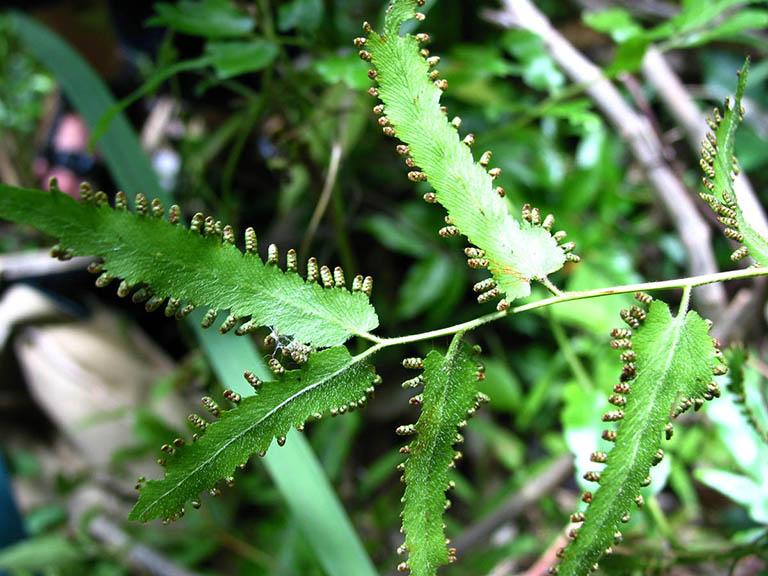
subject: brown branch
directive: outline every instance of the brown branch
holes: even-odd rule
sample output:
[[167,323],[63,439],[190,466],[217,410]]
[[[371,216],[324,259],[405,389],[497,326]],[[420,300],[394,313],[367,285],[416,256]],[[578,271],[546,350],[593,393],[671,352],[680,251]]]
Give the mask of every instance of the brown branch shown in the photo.
[[[84,520],[89,535],[122,561],[127,566],[139,573],[154,576],[198,576],[198,574],[176,564],[150,547],[135,542],[103,509],[120,509],[114,498],[98,488],[91,486],[85,486],[70,500],[70,524],[74,530],[79,530]],[[92,513],[95,508],[98,512]]]
[[527,481],[523,487],[492,513],[477,523],[468,527],[455,541],[454,545],[460,553],[486,542],[492,533],[505,523],[521,515],[527,508],[560,485],[573,472],[572,456],[564,456],[555,461],[541,473]]
[[[548,53],[575,83],[588,85],[586,92],[597,107],[629,147],[636,160],[644,170],[646,178],[673,224],[687,252],[689,265],[687,270],[693,275],[714,273],[717,269],[711,242],[711,230],[696,208],[694,202],[678,177],[665,160],[663,154],[663,145],[647,119],[642,116],[627,103],[614,85],[604,77],[600,69],[573,47],[549,22],[544,14],[530,0],[503,0],[501,11],[485,11],[485,17],[503,27],[525,29],[538,35],[542,40]],[[710,317],[716,317],[726,304],[726,294],[722,285],[711,285],[703,289],[697,289],[696,298],[701,310]]]

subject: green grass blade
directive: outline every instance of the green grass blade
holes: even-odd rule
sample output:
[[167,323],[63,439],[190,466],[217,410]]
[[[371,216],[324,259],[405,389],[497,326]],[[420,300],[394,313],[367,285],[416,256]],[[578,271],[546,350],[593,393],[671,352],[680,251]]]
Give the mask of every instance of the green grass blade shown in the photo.
[[[36,58],[54,74],[67,98],[92,129],[104,113],[115,104],[114,98],[95,72],[71,46],[51,30],[23,14],[14,12],[10,14],[13,29],[27,52]],[[117,114],[102,138],[99,149],[110,172],[115,180],[130,197],[140,192],[151,198],[159,198],[166,204],[170,204],[170,195],[160,187],[147,156],[141,151],[137,137],[124,115]]]

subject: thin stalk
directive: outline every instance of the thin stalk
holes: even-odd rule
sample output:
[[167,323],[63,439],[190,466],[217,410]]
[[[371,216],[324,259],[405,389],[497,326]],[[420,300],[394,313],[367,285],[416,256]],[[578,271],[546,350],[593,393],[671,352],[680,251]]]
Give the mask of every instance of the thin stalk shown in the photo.
[[678,312],[678,317],[682,318],[687,312],[689,307],[692,288],[691,284],[684,287],[682,296]]
[[551,330],[556,342],[566,361],[572,373],[580,384],[585,390],[594,390],[594,385],[592,381],[578,356],[574,350],[568,337],[560,322],[554,318],[552,314],[548,314],[548,317]]
[[357,335],[377,344],[366,352],[375,349],[431,339],[454,334],[460,331],[468,331],[484,324],[498,320],[507,316],[542,308],[562,303],[605,296],[638,292],[647,292],[659,290],[684,289],[682,307],[683,312],[687,310],[692,288],[713,283],[768,275],[768,267],[756,267],[747,269],[710,274],[672,280],[623,285],[585,291],[568,292],[527,304],[485,315],[469,321],[444,328],[400,337],[384,338],[368,333],[358,333]]
[[654,495],[646,500],[646,508],[649,515],[659,531],[671,546],[676,549],[680,549],[681,545],[668,521],[666,516],[660,505],[656,496]]
[[556,296],[560,296],[564,293],[556,286],[546,277],[538,279],[538,281],[552,293]]

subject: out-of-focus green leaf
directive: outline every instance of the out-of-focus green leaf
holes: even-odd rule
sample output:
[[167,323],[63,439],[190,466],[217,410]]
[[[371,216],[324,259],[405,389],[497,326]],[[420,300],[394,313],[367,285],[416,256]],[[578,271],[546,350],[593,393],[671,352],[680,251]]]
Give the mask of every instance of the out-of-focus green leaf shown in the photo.
[[488,447],[499,461],[503,465],[510,471],[517,471],[524,465],[525,455],[525,444],[519,437],[511,433],[505,428],[496,424],[493,420],[485,418],[479,418],[472,422],[472,433],[482,437]]
[[627,11],[619,8],[612,8],[598,12],[591,12],[584,15],[583,20],[586,25],[597,31],[609,34],[614,41],[618,43],[622,43],[632,37],[643,33],[643,29],[632,17]]
[[67,521],[68,515],[68,511],[63,505],[57,504],[51,504],[49,505],[44,505],[34,509],[25,512],[24,522],[27,532],[33,535],[39,535],[45,532],[50,532],[52,528],[63,524]]
[[205,50],[209,60],[209,64],[215,69],[217,76],[221,79],[231,78],[242,74],[255,72],[269,66],[274,60],[278,53],[278,47],[273,43],[262,38],[255,38],[247,41],[229,42],[207,42]]
[[454,278],[453,264],[450,259],[438,252],[413,264],[408,271],[399,291],[396,313],[399,319],[409,319],[423,312],[444,295],[445,288]]
[[313,32],[317,30],[322,22],[324,12],[324,8],[322,0],[290,0],[292,1],[280,3],[278,10],[278,28],[282,33],[294,29],[298,29],[305,32]]
[[768,490],[748,477],[723,470],[705,469],[698,469],[694,473],[697,480],[720,492],[749,510],[751,517],[757,522],[768,524]]
[[375,214],[366,219],[364,223],[364,228],[377,239],[376,240],[391,250],[416,258],[422,258],[429,254],[430,250],[417,230],[405,222],[380,214]]
[[485,374],[485,379],[477,383],[478,390],[489,396],[493,400],[488,406],[495,411],[514,413],[521,403],[522,391],[519,380],[506,361],[495,358],[484,358],[483,363],[486,369]]
[[728,39],[740,39],[744,32],[751,30],[764,30],[768,25],[768,11],[755,9],[750,9],[737,12],[713,27],[689,33],[682,37],[680,41],[673,43],[678,47],[693,47],[709,43],[715,40]]
[[[741,474],[728,470],[700,469],[695,471],[696,478],[745,507],[755,521],[768,524],[768,484],[765,480],[768,476],[768,447],[743,415],[734,395],[728,391],[713,406],[707,406],[707,415],[714,424],[717,435],[721,442],[730,452]],[[759,394],[755,387],[761,377],[755,371],[745,367],[743,387]],[[721,386],[733,378],[741,378],[740,367],[734,366],[736,369],[717,379]]]
[[68,540],[59,536],[47,535],[24,540],[18,543],[0,550],[0,569],[19,571],[25,571],[46,570],[52,567],[63,568],[86,559],[81,550]]
[[365,74],[368,67],[356,54],[350,54],[345,56],[334,56],[318,60],[314,62],[313,67],[323,80],[329,84],[333,84],[341,82],[351,89],[363,91],[367,89],[370,85],[370,81]]
[[565,76],[557,67],[554,61],[543,47],[541,38],[532,32],[521,30],[506,32],[500,41],[507,51],[519,61],[522,66],[522,77],[525,83],[535,89],[553,91],[565,85]]
[[617,50],[613,61],[607,69],[607,73],[630,72],[636,71],[641,65],[647,49],[650,44],[650,40],[643,36],[635,36],[620,44]]
[[233,3],[226,0],[202,0],[198,1],[182,0],[176,4],[164,3],[155,4],[156,15],[148,20],[147,24],[151,26],[165,26],[180,33],[211,38],[229,38],[246,36],[254,29],[254,21],[248,14],[236,8]]

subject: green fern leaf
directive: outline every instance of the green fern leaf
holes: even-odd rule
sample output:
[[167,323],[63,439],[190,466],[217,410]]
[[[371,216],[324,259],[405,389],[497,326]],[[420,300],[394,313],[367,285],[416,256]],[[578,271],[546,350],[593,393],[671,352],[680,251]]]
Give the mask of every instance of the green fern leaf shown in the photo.
[[[673,419],[692,406],[697,407],[705,400],[719,395],[719,388],[712,382],[713,374],[724,372],[722,357],[708,333],[710,325],[693,311],[673,318],[667,305],[659,301],[652,301],[648,312],[634,305],[630,311],[622,311],[622,317],[636,330],[633,336],[628,329],[614,331],[613,347],[624,350],[622,356],[626,363],[619,383],[610,399],[617,408],[602,416],[605,422],[618,421],[618,430],[607,430],[602,437],[616,442],[609,454],[595,452],[591,457],[594,462],[607,464],[603,471],[586,473],[584,478],[599,482],[599,488],[594,494],[586,493],[583,500],[590,502],[585,513],[575,513],[571,520],[584,524],[569,535],[574,539],[560,554],[563,558],[562,564],[552,572],[565,576],[584,576],[593,570],[598,560],[619,536],[620,522],[628,520],[632,505],[642,506],[641,488],[649,482],[649,470],[664,457],[660,448],[663,434],[672,434],[670,412]],[[650,302],[648,295],[639,295],[641,301]],[[673,409],[679,399],[680,405]]]
[[450,503],[444,495],[450,485],[448,473],[458,454],[452,446],[463,439],[458,431],[466,425],[466,421],[487,398],[476,390],[475,381],[478,377],[480,366],[471,358],[476,352],[463,342],[460,334],[456,336],[446,356],[436,351],[431,351],[422,363],[419,359],[407,359],[404,364],[411,367],[424,367],[423,375],[405,383],[406,388],[423,382],[424,392],[414,397],[413,403],[422,405],[421,414],[416,424],[399,428],[398,434],[415,434],[414,440],[402,450],[409,457],[401,467],[406,485],[404,498],[403,527],[405,542],[398,552],[409,552],[408,561],[400,564],[399,570],[404,571],[409,569],[414,576],[434,576],[438,567],[455,559],[455,551],[447,548],[442,519],[444,511]]
[[[274,251],[269,256],[276,264],[264,263],[255,252],[255,233],[247,236],[248,250],[245,254],[235,247],[232,230],[208,219],[204,224],[202,215],[196,215],[192,226],[202,228],[197,232],[159,217],[162,207],[156,202],[150,206],[140,195],[137,209],[146,215],[132,214],[126,210],[110,209],[103,193],[94,194],[83,188],[83,204],[55,190],[48,192],[22,189],[0,185],[0,218],[29,224],[61,240],[55,254],[65,258],[77,255],[102,257],[105,263],[95,269],[102,274],[96,284],[107,284],[113,278],[125,279],[117,292],[124,297],[134,290],[134,301],[148,300],[147,309],[157,308],[165,298],[170,298],[166,313],[186,314],[195,306],[206,306],[214,310],[230,310],[230,315],[221,326],[222,331],[232,329],[239,318],[251,318],[238,332],[244,333],[258,326],[269,326],[280,334],[319,347],[339,345],[354,335],[369,331],[378,325],[378,318],[368,299],[361,277],[356,278],[352,292],[338,287],[343,285],[343,272],[325,283],[325,288],[316,282],[304,281],[295,271],[295,253],[286,273],[278,268]],[[178,223],[178,212],[175,206],[169,216]],[[117,204],[123,206],[126,200],[118,193]],[[211,323],[216,315],[214,311],[206,317]]]
[[[203,490],[216,490],[215,485],[224,478],[229,485],[236,467],[246,462],[252,455],[265,452],[276,437],[281,445],[291,427],[302,429],[305,422],[312,417],[318,418],[326,411],[336,414],[364,406],[379,380],[365,356],[351,357],[346,347],[340,346],[313,353],[302,369],[283,372],[276,381],[261,383],[249,372],[246,376],[256,389],[256,394],[242,400],[234,393],[226,392],[225,397],[239,403],[236,408],[220,412],[219,420],[206,424],[198,415],[190,415],[190,420],[205,431],[198,440],[169,451],[174,453],[167,458],[165,478],[158,480],[151,480],[141,488],[139,499],[128,519],[146,522],[156,518],[175,520],[182,514],[185,503],[196,498]],[[220,410],[210,398],[204,398],[203,402],[214,415]]]
[[440,231],[441,237],[463,233],[474,246],[466,250],[470,266],[489,269],[494,277],[476,286],[480,294],[479,301],[485,302],[499,296],[505,296],[499,308],[504,309],[512,300],[529,295],[531,280],[546,281],[547,276],[562,268],[567,259],[577,261],[578,257],[570,253],[574,243],[558,244],[565,236],[564,231],[553,236],[549,231],[554,222],[552,215],[542,219],[537,209],[524,206],[522,222],[514,217],[502,189],[494,187],[493,179],[500,173],[499,169],[486,170],[491,154],[486,152],[476,163],[470,150],[474,137],[470,134],[462,140],[458,134],[457,121],[449,122],[440,104],[441,93],[446,84],[432,67],[437,62],[419,44],[429,38],[424,34],[399,36],[400,27],[407,19],[424,17],[416,12],[418,0],[393,0],[388,11],[383,35],[373,32],[368,24],[363,25],[369,37],[356,39],[362,59],[372,62],[376,69],[369,72],[379,85],[370,91],[384,103],[374,109],[386,134],[399,138],[407,146],[398,146],[398,152],[408,155],[407,165],[422,168],[408,173],[411,180],[428,182],[436,190],[425,195],[425,200],[442,204],[447,210],[447,226]]
[[748,215],[743,212],[733,185],[734,180],[739,171],[738,163],[735,157],[735,135],[745,113],[742,101],[748,78],[749,60],[747,60],[740,72],[736,93],[733,99],[726,98],[722,111],[715,108],[712,118],[707,119],[709,125],[712,130],[702,142],[702,157],[700,163],[705,175],[702,180],[706,190],[699,195],[708,202],[720,221],[726,226],[724,232],[727,237],[743,245],[731,254],[732,261],[738,261],[750,255],[760,266],[768,266],[768,241],[750,225]]

